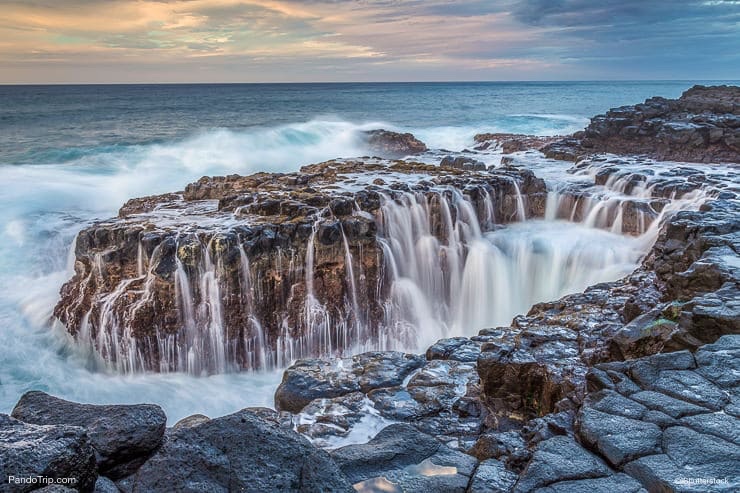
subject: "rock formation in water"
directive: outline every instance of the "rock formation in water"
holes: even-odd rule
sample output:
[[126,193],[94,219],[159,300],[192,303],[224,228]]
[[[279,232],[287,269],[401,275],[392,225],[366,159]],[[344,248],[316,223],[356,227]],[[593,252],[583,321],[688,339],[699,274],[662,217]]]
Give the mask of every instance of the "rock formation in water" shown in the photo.
[[543,152],[551,158],[574,160],[579,156],[605,152],[627,155],[645,155],[656,159],[691,162],[740,163],[740,86],[694,86],[675,100],[658,97],[651,98],[640,104],[612,109],[605,114],[594,117],[584,131],[578,132],[571,137],[545,146]]
[[364,132],[370,149],[381,157],[390,158],[399,158],[422,153],[428,150],[427,146],[410,133],[400,133],[381,129]]
[[156,370],[160,371],[217,372],[236,369],[280,367],[299,357],[334,355],[354,346],[380,349],[408,345],[418,334],[392,330],[398,323],[390,305],[392,268],[388,251],[400,248],[388,234],[397,225],[394,211],[399,207],[421,210],[434,235],[453,244],[459,235],[459,248],[468,229],[507,223],[518,218],[543,216],[546,186],[529,171],[501,169],[484,175],[414,163],[367,160],[361,162],[337,161],[303,167],[299,173],[205,178],[187,186],[183,193],[132,200],[122,207],[118,218],[96,224],[82,231],[75,242],[75,277],[64,286],[55,314],[78,340],[90,342],[101,357],[121,371]]

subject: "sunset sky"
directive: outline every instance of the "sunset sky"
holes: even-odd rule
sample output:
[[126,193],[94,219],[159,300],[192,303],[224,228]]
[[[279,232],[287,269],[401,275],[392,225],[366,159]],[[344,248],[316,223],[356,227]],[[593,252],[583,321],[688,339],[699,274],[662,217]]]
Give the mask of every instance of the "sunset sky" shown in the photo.
[[128,0],[36,0],[13,2],[0,0],[0,83],[131,82],[283,82],[326,81],[642,79],[740,79],[740,0],[500,0],[441,1],[435,0],[223,0],[140,1]]

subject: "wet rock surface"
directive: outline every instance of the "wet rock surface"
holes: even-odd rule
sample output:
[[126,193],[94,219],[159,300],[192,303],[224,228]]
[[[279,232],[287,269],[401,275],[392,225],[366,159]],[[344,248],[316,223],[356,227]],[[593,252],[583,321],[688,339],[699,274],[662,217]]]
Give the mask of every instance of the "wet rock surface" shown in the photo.
[[[336,355],[348,344],[378,345],[390,289],[381,240],[387,204],[422,202],[434,219],[434,234],[443,235],[445,222],[458,220],[455,202],[465,201],[488,226],[513,222],[520,213],[536,218],[544,213],[546,185],[530,171],[504,169],[482,173],[402,161],[368,159],[361,161],[333,161],[307,166],[295,174],[261,173],[249,176],[205,177],[178,194],[130,200],[121,210],[120,217],[95,224],[79,233],[75,249],[75,277],[63,287],[55,315],[78,340],[92,345],[104,361],[120,371],[185,371],[196,374],[285,366],[292,358]],[[404,339],[390,344],[405,345]]]
[[394,132],[382,129],[366,131],[367,143],[372,150],[382,157],[387,157],[394,158],[423,153],[428,150],[426,145],[411,134]]
[[350,445],[331,451],[332,457],[359,491],[382,491],[381,485],[389,484],[393,491],[466,492],[478,462],[469,455],[450,449],[432,437],[424,434],[409,425],[395,424],[385,428],[366,444]]
[[550,137],[536,136],[521,134],[495,133],[482,133],[474,136],[474,140],[476,144],[475,149],[480,151],[485,150],[500,149],[503,154],[510,154],[516,152],[530,150],[540,150],[547,145],[559,141],[562,137]]
[[[524,153],[491,170],[469,155],[444,157],[444,166],[375,159],[335,161],[307,166],[297,173],[203,178],[180,193],[131,200],[116,218],[83,230],[76,244],[75,277],[65,287],[55,313],[73,335],[88,342],[120,370],[188,371],[196,373],[286,365],[294,357],[274,398],[277,410],[254,409],[215,419],[195,415],[180,421],[153,445],[155,432],[127,436],[123,448],[105,443],[120,427],[95,445],[98,422],[83,417],[89,413],[112,419],[104,407],[63,403],[68,412],[45,411],[50,398],[42,394],[25,395],[13,416],[50,425],[40,426],[0,417],[0,428],[29,435],[43,447],[1,447],[3,465],[27,458],[51,475],[74,470],[91,486],[99,469],[101,492],[114,478],[121,491],[404,491],[629,492],[738,491],[740,463],[740,212],[737,168],[682,165],[593,153],[643,154],[662,159],[737,163],[738,88],[693,88],[674,101],[657,98],[596,117],[585,131],[565,139],[493,134],[476,137],[480,152]],[[476,336],[440,339],[421,356],[395,351],[367,351],[352,357],[336,357],[349,343],[363,345],[383,331],[374,332],[385,312],[381,235],[386,201],[401,201],[410,194],[422,200],[406,204],[433,210],[430,229],[442,229],[446,198],[461,196],[492,230],[521,218],[550,216],[637,237],[653,227],[658,239],[632,275],[537,305],[507,326],[484,328]],[[538,148],[551,158],[577,161],[567,172],[583,179],[549,187],[518,161]],[[383,155],[407,155],[427,151],[413,136],[377,131],[368,135]],[[100,334],[102,327],[126,327],[128,353],[122,360]],[[671,210],[675,198],[700,200],[698,210]],[[212,344],[214,326],[224,327],[224,346]],[[372,330],[364,333],[348,314],[354,310]],[[128,449],[145,451],[146,462],[129,461]],[[210,355],[191,368],[188,350]],[[350,271],[363,279],[364,289],[352,284]],[[73,454],[57,447],[61,432]],[[183,310],[183,298],[198,309]],[[545,207],[555,197],[556,211]]]
[[[364,414],[370,409],[389,422],[403,422],[479,460],[479,469],[487,460],[495,491],[732,491],[737,485],[739,433],[737,346],[740,342],[735,305],[740,297],[736,250],[740,231],[736,201],[720,200],[709,201],[697,212],[680,212],[665,219],[656,243],[640,268],[623,280],[593,286],[582,293],[534,306],[527,315],[516,317],[510,327],[482,330],[477,337],[442,339],[426,351],[426,362],[399,386],[351,393],[354,402],[364,401]],[[325,429],[319,444],[334,432]],[[432,386],[434,399],[423,398]],[[351,424],[337,435],[347,436]],[[418,383],[428,386],[421,392],[415,388]],[[303,412],[322,414],[317,407]],[[362,412],[353,419],[359,423]]]
[[605,114],[594,117],[584,131],[578,132],[571,138],[564,139],[546,146],[542,150],[547,156],[557,159],[576,160],[578,156],[602,152],[621,154],[643,154],[657,159],[693,162],[717,162],[740,163],[740,88],[736,86],[695,86],[682,94],[680,98],[673,100],[657,97],[651,98],[640,104],[612,109]]

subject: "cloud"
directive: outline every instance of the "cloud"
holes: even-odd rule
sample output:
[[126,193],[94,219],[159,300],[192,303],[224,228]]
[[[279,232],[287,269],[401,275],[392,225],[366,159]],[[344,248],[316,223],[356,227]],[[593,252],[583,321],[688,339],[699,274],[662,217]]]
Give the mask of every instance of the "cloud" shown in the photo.
[[82,77],[108,81],[168,81],[337,80],[480,79],[685,78],[720,76],[724,78],[740,77],[740,35],[740,2],[732,0],[685,1],[671,0],[471,0],[461,1],[421,0],[117,0],[40,0],[16,2],[0,1],[0,82],[27,81],[75,81]]

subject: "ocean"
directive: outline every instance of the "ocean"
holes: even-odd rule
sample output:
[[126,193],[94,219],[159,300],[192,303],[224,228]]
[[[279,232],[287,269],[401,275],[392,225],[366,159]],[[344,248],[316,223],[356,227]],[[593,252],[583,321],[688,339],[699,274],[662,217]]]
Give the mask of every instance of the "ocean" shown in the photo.
[[197,377],[183,374],[118,375],[93,369],[63,331],[50,329],[49,319],[61,285],[71,276],[70,247],[77,231],[99,218],[111,217],[128,198],[181,189],[203,175],[297,170],[302,165],[334,158],[367,155],[360,136],[363,130],[378,128],[412,132],[431,148],[459,151],[471,145],[474,133],[503,132],[549,135],[566,134],[585,127],[590,117],[619,105],[636,103],[652,96],[676,97],[693,84],[721,82],[667,82],[588,82],[303,84],[0,86],[0,346],[0,412],[9,412],[22,393],[35,388],[75,401],[106,403],[156,402],[164,407],[171,421],[195,413],[217,416],[251,405],[272,406],[272,393],[282,373],[277,371]]

